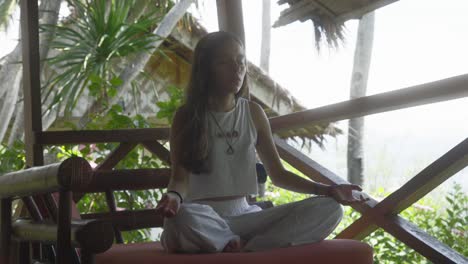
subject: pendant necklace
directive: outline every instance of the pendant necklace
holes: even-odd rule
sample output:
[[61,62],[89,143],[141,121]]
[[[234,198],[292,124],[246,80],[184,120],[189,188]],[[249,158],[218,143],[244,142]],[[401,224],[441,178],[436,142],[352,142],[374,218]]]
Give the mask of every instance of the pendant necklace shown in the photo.
[[232,128],[230,132],[226,133],[221,127],[212,112],[210,110],[209,112],[216,125],[222,134],[217,136],[220,137],[224,137],[225,141],[228,146],[228,147],[225,152],[229,155],[233,155],[235,151],[234,147],[233,146],[233,138],[237,138],[239,135],[238,131],[234,129],[237,117],[237,100],[235,101],[234,118]]

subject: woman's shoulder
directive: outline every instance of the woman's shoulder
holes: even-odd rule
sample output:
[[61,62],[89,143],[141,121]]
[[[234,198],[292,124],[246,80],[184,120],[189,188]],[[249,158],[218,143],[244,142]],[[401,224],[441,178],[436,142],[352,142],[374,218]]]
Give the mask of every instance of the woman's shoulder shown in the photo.
[[257,103],[253,101],[246,99],[244,99],[246,104],[249,106],[250,111],[251,115],[253,115],[257,116],[263,113],[264,112],[261,106]]

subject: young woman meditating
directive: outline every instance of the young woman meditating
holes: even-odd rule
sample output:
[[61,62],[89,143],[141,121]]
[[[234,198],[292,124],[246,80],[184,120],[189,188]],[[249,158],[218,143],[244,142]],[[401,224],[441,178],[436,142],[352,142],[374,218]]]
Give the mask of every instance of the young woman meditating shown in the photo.
[[[164,215],[164,228],[161,238],[162,245],[169,252],[194,253],[256,251],[320,241],[327,237],[341,220],[343,212],[341,205],[364,201],[363,197],[357,198],[352,197],[352,190],[361,190],[357,185],[341,185],[331,186],[317,183],[300,177],[286,170],[282,165],[273,140],[267,116],[259,105],[243,97],[247,91],[246,71],[247,65],[242,42],[232,34],[224,32],[213,32],[200,39],[195,49],[190,82],[187,88],[185,104],[176,112],[172,125],[170,139],[172,172],[167,191],[159,202],[156,211]],[[256,160],[256,151],[265,167],[274,185],[296,192],[319,195],[307,199],[263,210],[257,206],[247,204],[246,196],[257,193]]]

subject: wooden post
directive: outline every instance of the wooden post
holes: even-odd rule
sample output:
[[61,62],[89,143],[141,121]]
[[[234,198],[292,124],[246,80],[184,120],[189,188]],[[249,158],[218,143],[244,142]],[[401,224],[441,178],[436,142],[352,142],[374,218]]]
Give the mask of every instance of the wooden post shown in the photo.
[[245,46],[245,35],[243,19],[242,4],[242,0],[217,0],[217,10],[219,30],[224,31],[230,32],[234,34],[240,38]]
[[86,250],[82,250],[81,253],[81,263],[84,264],[92,264],[96,263],[95,260],[95,255],[91,253]]
[[[235,35],[241,40],[244,45],[244,51],[246,48],[245,34],[243,21],[242,0],[217,0],[217,10],[218,22],[219,30],[229,32]],[[242,96],[250,100],[250,92],[248,88],[247,90]]]
[[35,142],[34,136],[36,132],[42,132],[41,105],[40,65],[39,44],[38,19],[38,0],[21,0],[21,31],[22,45],[23,67],[23,81],[24,103],[25,138],[26,152],[26,163],[28,167],[43,165],[44,160],[43,155],[43,147]]
[[31,243],[27,241],[20,241],[22,242],[18,242],[18,258],[17,260],[19,264],[27,264],[31,263]]
[[35,132],[42,132],[41,96],[40,69],[39,36],[38,23],[39,25],[38,0],[20,0],[20,7],[21,34],[22,44],[23,74],[24,114],[25,146],[26,156],[26,167],[40,166],[44,164],[43,147],[35,142]]
[[57,252],[56,263],[69,263],[71,259],[72,246],[71,245],[71,209],[72,191],[60,191],[59,196],[58,224],[57,237]]
[[11,212],[12,208],[11,207],[12,202],[10,198],[1,199],[0,208],[0,263],[4,264],[8,264],[10,260],[11,235],[12,231],[11,220],[12,213]]

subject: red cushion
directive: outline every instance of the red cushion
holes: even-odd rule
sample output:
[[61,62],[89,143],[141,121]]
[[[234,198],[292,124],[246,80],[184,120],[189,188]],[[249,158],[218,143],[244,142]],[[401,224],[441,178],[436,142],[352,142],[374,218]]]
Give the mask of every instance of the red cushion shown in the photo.
[[294,264],[305,263],[309,264],[316,263],[341,264],[346,263],[361,264],[373,263],[373,251],[371,247],[365,243],[359,241],[346,239],[334,239],[312,244],[282,248],[260,252],[238,253],[195,254],[169,254],[164,252],[159,242],[128,244],[124,245],[116,244],[109,250],[96,256],[96,264],[106,263],[120,264],[128,263],[135,264],[153,264],[160,263],[183,264],[197,263],[210,264],[236,264],[240,263],[245,264],[257,264],[261,263],[270,264]]

